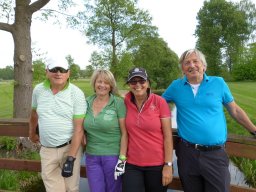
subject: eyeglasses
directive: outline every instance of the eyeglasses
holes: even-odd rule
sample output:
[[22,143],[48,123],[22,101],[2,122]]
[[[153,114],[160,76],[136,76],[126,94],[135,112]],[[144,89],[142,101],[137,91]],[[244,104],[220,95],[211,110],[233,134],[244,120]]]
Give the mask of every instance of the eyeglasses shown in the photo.
[[48,68],[49,72],[53,73],[57,73],[59,71],[61,73],[67,73],[68,72],[68,68],[67,70],[61,67],[54,67],[56,68],[49,69]]
[[142,84],[141,85],[145,84],[146,80],[142,79],[138,80],[134,80],[127,82],[132,85],[136,85],[138,83]]

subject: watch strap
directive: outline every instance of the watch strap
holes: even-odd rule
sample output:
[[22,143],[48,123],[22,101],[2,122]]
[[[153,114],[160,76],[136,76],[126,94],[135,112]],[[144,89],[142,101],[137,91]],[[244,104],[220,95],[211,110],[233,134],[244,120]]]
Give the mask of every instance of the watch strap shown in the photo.
[[172,166],[172,162],[165,162],[164,165],[172,167],[170,166]]

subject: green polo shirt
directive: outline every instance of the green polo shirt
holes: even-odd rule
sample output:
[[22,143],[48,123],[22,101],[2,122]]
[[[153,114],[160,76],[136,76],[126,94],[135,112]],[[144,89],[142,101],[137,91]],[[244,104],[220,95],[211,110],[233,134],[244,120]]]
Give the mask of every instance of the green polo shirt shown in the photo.
[[124,103],[123,98],[118,97],[111,94],[110,99],[108,103],[95,118],[92,109],[92,104],[96,96],[96,95],[91,96],[86,99],[88,106],[86,116],[84,123],[84,129],[85,127],[87,137],[86,152],[91,155],[119,155],[120,145],[121,132],[119,124],[119,119],[125,118],[126,114],[126,109]]
[[32,96],[32,108],[37,111],[38,117],[39,131],[40,137],[40,141],[43,146],[49,147],[53,147],[58,146],[72,139],[73,131],[74,131],[73,124],[73,119],[80,118],[84,118],[86,111],[86,105],[84,93],[76,86],[71,83],[67,83],[64,89],[56,94],[53,94],[50,88],[50,83],[48,79],[42,83],[39,84],[34,88]]

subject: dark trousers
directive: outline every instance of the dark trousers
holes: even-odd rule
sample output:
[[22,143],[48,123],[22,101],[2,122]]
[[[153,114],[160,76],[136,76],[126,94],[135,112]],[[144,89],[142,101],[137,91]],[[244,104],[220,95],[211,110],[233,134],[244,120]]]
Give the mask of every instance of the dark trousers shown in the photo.
[[209,151],[201,151],[188,146],[184,142],[180,141],[176,148],[176,152],[179,176],[181,180],[183,188],[185,192],[228,192],[230,187],[230,174],[228,169],[229,163],[229,159],[225,151],[224,147],[220,149]]
[[123,182],[122,184],[123,188],[122,192],[166,192],[167,190],[167,186],[163,186],[162,183],[162,172],[163,166],[153,166],[143,167],[137,166],[127,163],[126,162],[125,172],[123,176]]

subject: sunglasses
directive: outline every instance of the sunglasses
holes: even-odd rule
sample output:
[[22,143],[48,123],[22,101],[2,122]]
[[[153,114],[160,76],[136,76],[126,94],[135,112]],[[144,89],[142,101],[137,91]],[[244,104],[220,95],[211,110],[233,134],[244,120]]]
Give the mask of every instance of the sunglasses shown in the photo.
[[59,71],[61,73],[67,73],[68,72],[68,68],[67,70],[61,67],[54,67],[56,68],[48,69],[49,72],[53,73],[57,73]]
[[141,84],[141,85],[145,84],[146,80],[142,79],[138,80],[134,80],[127,82],[132,85],[137,85],[137,83]]

